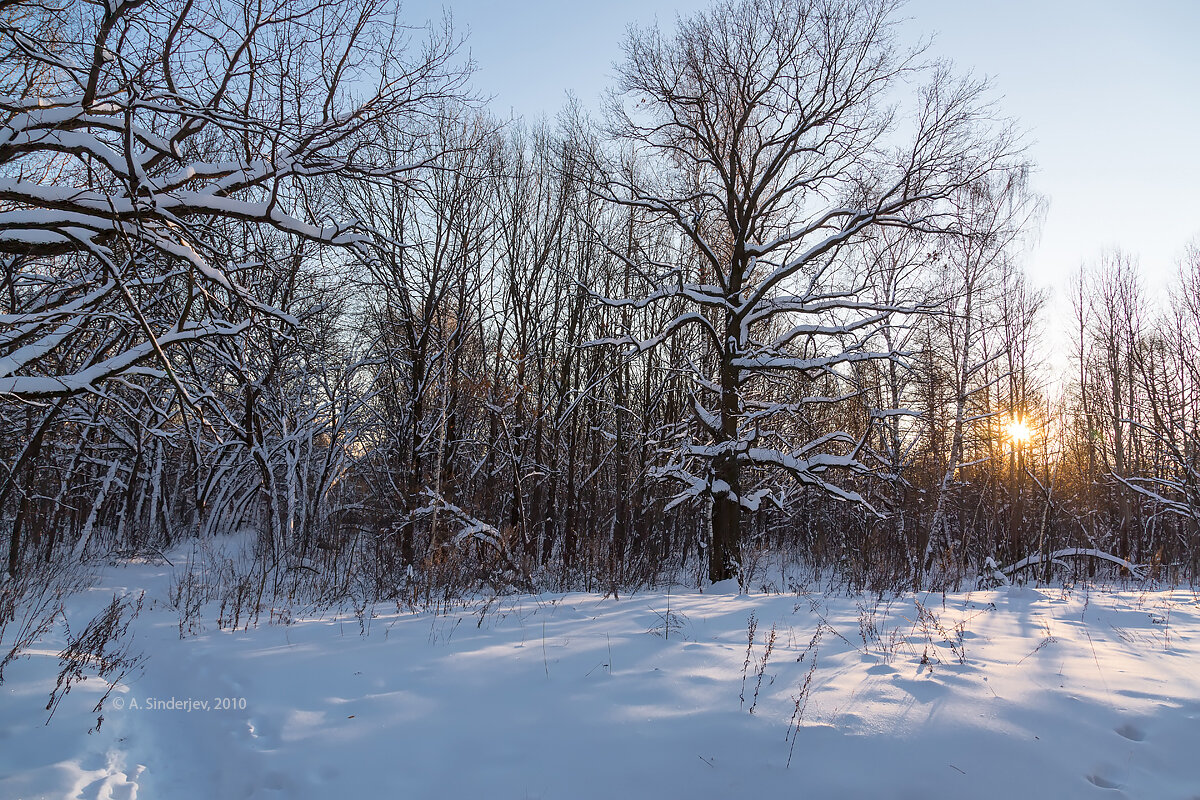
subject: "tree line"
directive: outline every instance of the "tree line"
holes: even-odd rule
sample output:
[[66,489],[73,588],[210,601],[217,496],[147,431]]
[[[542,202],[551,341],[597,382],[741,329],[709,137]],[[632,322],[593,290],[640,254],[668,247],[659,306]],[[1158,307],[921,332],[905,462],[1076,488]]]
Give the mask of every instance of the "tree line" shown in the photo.
[[407,27],[386,0],[108,0],[80,3],[0,1],[0,519],[10,578],[99,553],[156,553],[185,539],[252,530],[261,591],[398,598],[444,591],[581,588],[614,591],[669,581],[781,585],[784,564],[851,588],[957,587],[1011,577],[1122,575],[1194,580],[1197,566],[1200,250],[1187,251],[1169,311],[1150,303],[1130,255],[1108,251],[1075,282],[1073,375],[1056,383],[1042,366],[1045,298],[1019,266],[1044,212],[1017,127],[997,110],[987,85],[902,43],[893,0],[724,0],[668,29],[630,29],[613,90],[599,116],[568,106],[552,121],[501,123],[473,95],[461,41],[450,24]]

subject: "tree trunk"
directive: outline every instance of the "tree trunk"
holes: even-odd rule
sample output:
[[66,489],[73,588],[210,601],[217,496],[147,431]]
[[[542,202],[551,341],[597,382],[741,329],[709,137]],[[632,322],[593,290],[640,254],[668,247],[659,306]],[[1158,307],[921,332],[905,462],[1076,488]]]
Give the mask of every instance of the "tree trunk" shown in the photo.
[[737,369],[732,363],[737,354],[734,349],[736,340],[732,331],[736,323],[731,320],[721,363],[721,440],[718,445],[728,448],[714,460],[714,477],[726,485],[719,491],[714,491],[709,576],[712,583],[738,577],[741,538],[740,473],[738,455],[738,419],[741,405],[740,401]]

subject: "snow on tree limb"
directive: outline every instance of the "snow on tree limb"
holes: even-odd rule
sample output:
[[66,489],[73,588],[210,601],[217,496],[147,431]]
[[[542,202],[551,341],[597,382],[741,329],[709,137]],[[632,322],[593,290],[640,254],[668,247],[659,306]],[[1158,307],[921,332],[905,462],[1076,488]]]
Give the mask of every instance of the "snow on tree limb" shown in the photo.
[[[370,41],[399,41],[380,4],[312,3],[243,3],[238,0],[137,0],[86,8],[16,2],[0,27],[0,46],[6,46],[10,65],[37,79],[23,82],[17,69],[0,89],[0,253],[14,258],[14,296],[29,303],[17,314],[17,329],[0,331],[3,392],[18,398],[89,392],[164,348],[247,330],[229,303],[295,326],[296,318],[260,301],[254,287],[241,284],[236,230],[281,236],[348,251],[348,259],[369,257],[367,230],[358,219],[334,219],[307,199],[319,181],[336,178],[382,181],[408,180],[426,160],[410,160],[403,142],[389,153],[371,128],[397,115],[424,116],[461,92],[465,73],[454,63],[455,39],[433,33],[422,53],[372,52]],[[148,342],[129,341],[126,353],[105,353],[71,373],[71,348],[106,325],[122,325],[107,298],[113,289],[142,308],[132,312]],[[172,275],[179,302],[168,312],[153,274]],[[73,25],[91,40],[58,39]],[[38,273],[53,273],[54,290],[46,291]],[[371,68],[383,70],[371,90]]]
[[1054,551],[1047,556],[1036,554],[1028,556],[1010,565],[1000,568],[999,572],[1010,576],[1022,569],[1044,563],[1048,560],[1055,562],[1067,557],[1088,558],[1093,558],[1111,563],[1121,567],[1126,570],[1134,577],[1140,580],[1145,577],[1142,567],[1134,564],[1124,559],[1101,550],[1090,548],[1066,548]]

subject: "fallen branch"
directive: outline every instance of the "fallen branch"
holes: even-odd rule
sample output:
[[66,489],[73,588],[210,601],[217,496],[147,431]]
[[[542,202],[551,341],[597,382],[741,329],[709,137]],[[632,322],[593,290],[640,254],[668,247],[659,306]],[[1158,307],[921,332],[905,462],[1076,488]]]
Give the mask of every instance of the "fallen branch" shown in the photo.
[[1029,556],[1009,566],[1000,568],[1000,572],[1007,576],[1030,566],[1043,564],[1049,561],[1061,565],[1065,565],[1059,560],[1066,557],[1088,557],[1095,558],[1113,563],[1127,570],[1137,579],[1143,579],[1145,575],[1141,567],[1119,557],[1097,549],[1081,548],[1065,548],[1053,552],[1047,555],[1038,554]]

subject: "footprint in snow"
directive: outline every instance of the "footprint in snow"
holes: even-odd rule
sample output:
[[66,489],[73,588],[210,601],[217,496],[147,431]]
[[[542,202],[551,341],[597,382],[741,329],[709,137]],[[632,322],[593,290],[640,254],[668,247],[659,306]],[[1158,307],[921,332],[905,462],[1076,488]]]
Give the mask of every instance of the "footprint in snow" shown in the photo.
[[1102,772],[1086,775],[1087,780],[1095,786],[1102,789],[1109,790],[1119,790],[1122,788],[1121,784],[1110,778],[1105,776]]
[[1115,728],[1115,732],[1121,736],[1133,742],[1141,742],[1145,740],[1146,736],[1145,731],[1138,726],[1132,723],[1125,723]]

